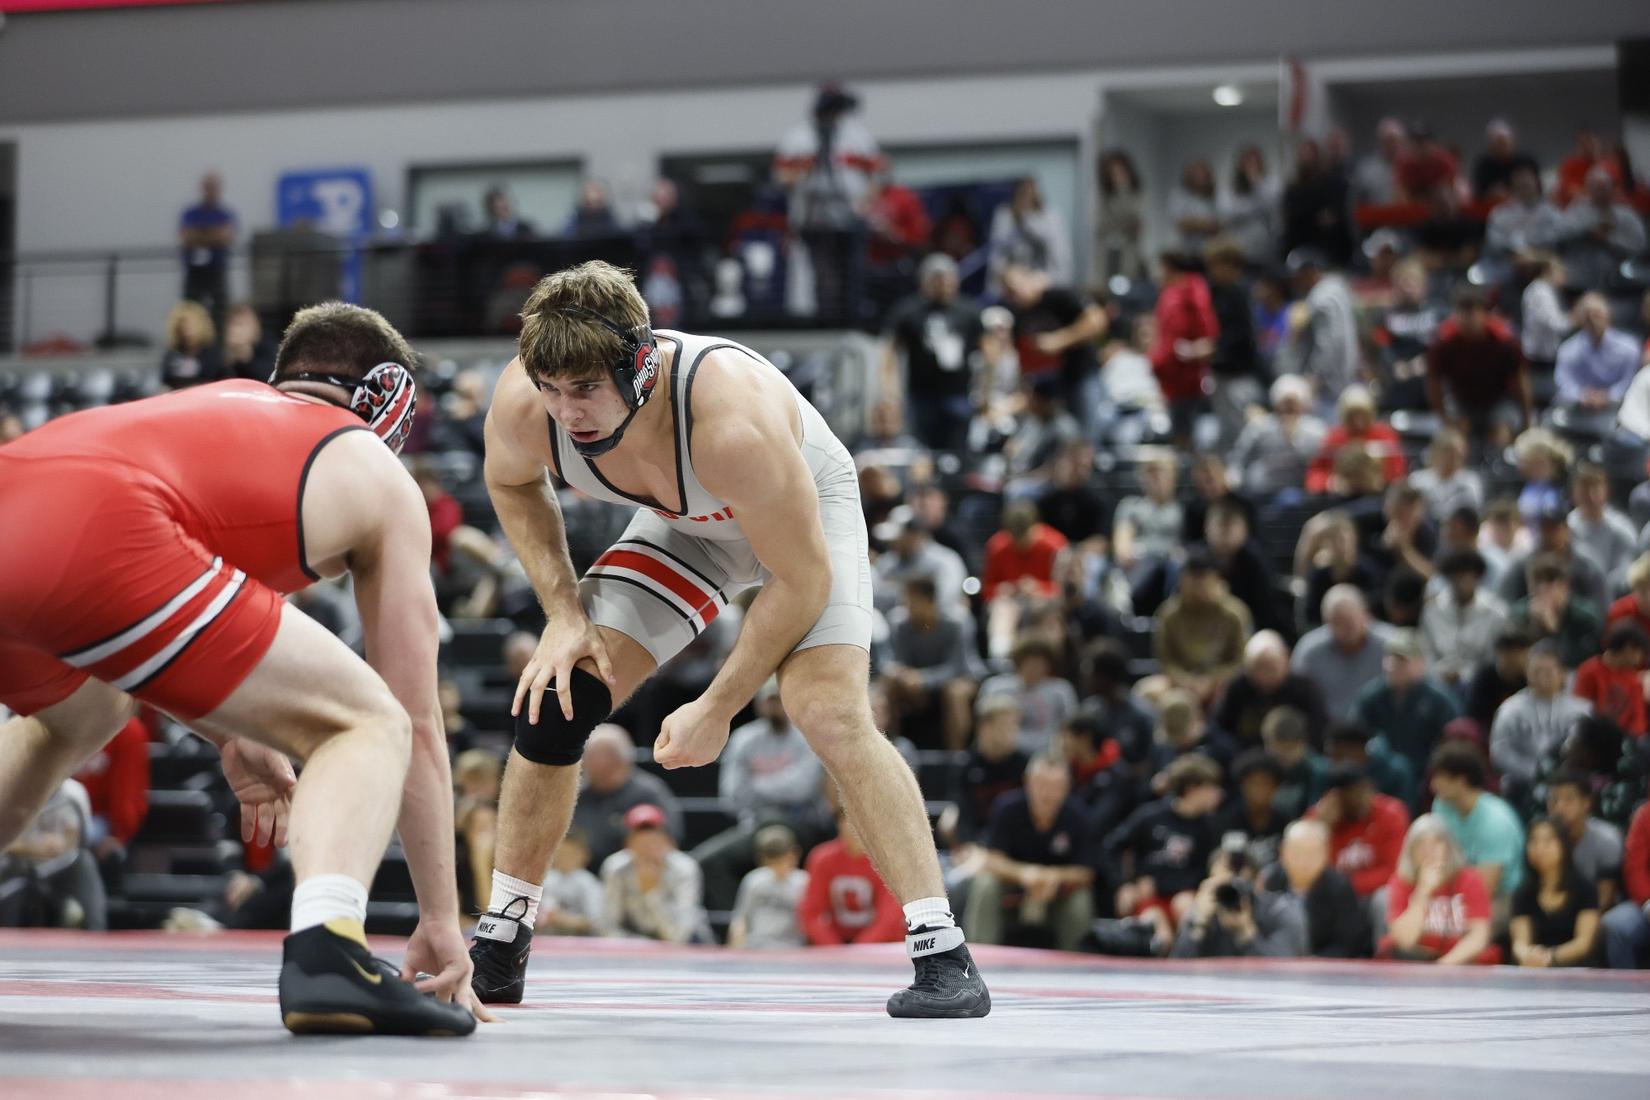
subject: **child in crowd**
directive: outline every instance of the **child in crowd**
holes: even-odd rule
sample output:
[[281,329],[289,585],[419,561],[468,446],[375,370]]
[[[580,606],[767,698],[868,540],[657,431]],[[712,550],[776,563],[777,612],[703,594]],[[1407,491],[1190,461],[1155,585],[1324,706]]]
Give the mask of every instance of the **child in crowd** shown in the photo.
[[800,868],[801,848],[793,831],[783,824],[772,824],[758,830],[753,840],[758,866],[745,876],[738,890],[728,935],[729,947],[768,948],[799,947],[806,943],[797,909],[809,882],[809,874]]
[[602,913],[603,895],[601,883],[588,868],[591,856],[588,839],[582,829],[570,829],[554,853],[535,924],[535,930],[555,935],[586,936],[595,934]]

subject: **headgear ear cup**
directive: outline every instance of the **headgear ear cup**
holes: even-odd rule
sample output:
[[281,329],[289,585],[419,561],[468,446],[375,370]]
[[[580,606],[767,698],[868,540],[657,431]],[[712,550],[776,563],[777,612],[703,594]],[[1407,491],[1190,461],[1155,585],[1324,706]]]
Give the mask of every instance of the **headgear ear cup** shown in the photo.
[[416,410],[416,382],[411,372],[402,364],[387,362],[374,366],[356,387],[349,406],[396,454],[400,453],[410,433]]

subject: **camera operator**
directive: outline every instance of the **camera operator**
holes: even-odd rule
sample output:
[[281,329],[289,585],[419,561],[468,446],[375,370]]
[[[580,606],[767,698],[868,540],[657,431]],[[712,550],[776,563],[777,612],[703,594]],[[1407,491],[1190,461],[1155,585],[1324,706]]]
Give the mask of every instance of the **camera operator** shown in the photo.
[[1209,874],[1197,890],[1194,902],[1180,928],[1169,957],[1182,958],[1248,956],[1288,957],[1305,955],[1308,944],[1304,911],[1297,898],[1257,890],[1258,870],[1242,848],[1221,848],[1211,857]]

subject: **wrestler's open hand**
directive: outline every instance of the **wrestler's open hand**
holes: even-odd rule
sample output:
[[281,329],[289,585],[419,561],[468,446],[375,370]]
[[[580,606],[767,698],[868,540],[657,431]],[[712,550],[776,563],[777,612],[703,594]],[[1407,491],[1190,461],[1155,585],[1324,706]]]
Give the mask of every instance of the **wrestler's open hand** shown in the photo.
[[550,623],[543,633],[533,656],[523,671],[517,686],[511,710],[512,716],[519,716],[525,701],[529,722],[538,724],[544,692],[553,680],[564,719],[573,719],[571,675],[576,665],[582,662],[593,667],[595,672],[611,689],[616,681],[605,642],[596,626],[585,616],[579,615]]
[[665,718],[654,746],[654,760],[667,769],[702,766],[716,760],[730,737],[730,718],[699,699],[680,707]]
[[415,983],[417,989],[443,1002],[455,1002],[468,1009],[480,1022],[497,1022],[491,1012],[476,998],[471,984],[473,966],[464,938],[456,925],[449,922],[421,920],[409,942],[401,969],[402,980]]
[[285,755],[270,747],[235,737],[225,742],[220,750],[223,771],[231,789],[241,806],[241,835],[244,843],[285,845],[291,794],[296,784],[296,776],[291,762]]

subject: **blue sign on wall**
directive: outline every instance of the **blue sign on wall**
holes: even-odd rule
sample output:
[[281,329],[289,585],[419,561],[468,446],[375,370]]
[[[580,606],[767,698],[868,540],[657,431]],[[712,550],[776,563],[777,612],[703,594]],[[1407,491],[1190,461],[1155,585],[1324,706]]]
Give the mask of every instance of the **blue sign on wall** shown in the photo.
[[345,301],[359,302],[361,286],[361,266],[359,248],[368,240],[374,229],[372,174],[362,167],[284,173],[277,182],[277,224],[283,229],[304,222],[352,247],[344,260],[340,295]]

